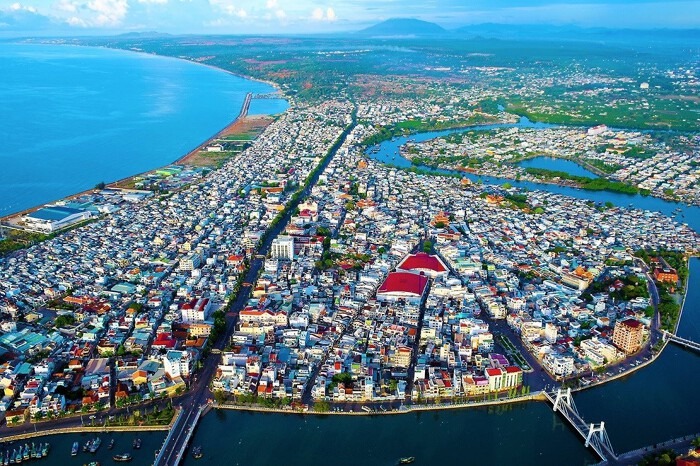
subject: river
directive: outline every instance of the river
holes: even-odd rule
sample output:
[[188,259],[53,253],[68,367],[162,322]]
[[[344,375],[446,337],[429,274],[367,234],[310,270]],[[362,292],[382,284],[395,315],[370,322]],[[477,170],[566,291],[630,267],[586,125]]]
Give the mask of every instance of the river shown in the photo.
[[[457,174],[468,178],[474,181],[480,180],[487,184],[498,185],[508,183],[513,186],[524,189],[546,191],[601,203],[611,202],[617,206],[632,206],[640,209],[661,212],[669,216],[675,216],[679,222],[686,223],[697,231],[700,231],[700,207],[677,203],[650,196],[634,195],[605,191],[593,191],[570,187],[527,181],[520,181],[496,177],[476,175],[454,170],[436,169],[420,166],[423,171],[444,174]],[[420,142],[451,134],[456,132],[473,131],[485,131],[513,127],[542,129],[558,127],[555,125],[533,122],[522,116],[520,122],[513,124],[496,124],[421,133],[389,140],[371,148],[367,151],[368,156],[380,162],[399,167],[406,168],[413,166],[410,161],[400,155],[399,148],[409,140]],[[557,168],[551,164],[548,168]]]

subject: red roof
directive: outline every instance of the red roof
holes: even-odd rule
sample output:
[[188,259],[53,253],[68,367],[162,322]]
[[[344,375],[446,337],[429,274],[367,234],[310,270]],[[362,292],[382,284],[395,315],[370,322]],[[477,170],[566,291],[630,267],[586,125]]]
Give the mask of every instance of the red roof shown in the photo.
[[631,328],[637,328],[641,326],[642,324],[638,320],[630,318],[625,320],[621,321],[621,324]]
[[486,371],[486,373],[490,376],[498,376],[502,375],[502,373],[500,369],[496,368],[488,368]]
[[409,255],[399,264],[398,268],[405,270],[412,270],[416,269],[421,270],[431,270],[435,272],[443,272],[447,270],[441,260],[436,256],[421,252],[418,253]]
[[386,279],[379,288],[377,293],[394,293],[399,292],[413,294],[419,296],[423,294],[428,282],[428,277],[414,273],[397,271],[397,272],[390,272]]
[[505,369],[507,373],[515,373],[522,372],[522,371],[519,367],[511,366],[507,366]]

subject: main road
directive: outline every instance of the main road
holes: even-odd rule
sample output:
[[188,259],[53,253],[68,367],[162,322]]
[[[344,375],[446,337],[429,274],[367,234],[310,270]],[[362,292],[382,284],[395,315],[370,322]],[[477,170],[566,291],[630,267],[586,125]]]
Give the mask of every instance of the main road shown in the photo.
[[238,318],[239,312],[243,309],[250,298],[252,285],[256,281],[272,242],[284,229],[289,221],[296,207],[309,196],[320,175],[345,141],[348,135],[355,125],[355,114],[353,110],[353,121],[342,133],[317,168],[312,174],[299,194],[289,202],[282,218],[273,226],[269,228],[251,261],[243,283],[234,301],[230,303],[226,317],[226,330],[212,345],[214,352],[204,359],[202,368],[197,372],[196,377],[190,387],[188,393],[181,398],[181,415],[168,437],[154,466],[176,466],[181,459],[181,453],[184,449],[189,438],[188,431],[194,430],[195,426],[192,422],[201,406],[211,401],[213,395],[210,390],[208,384],[212,379],[219,362],[218,353],[225,348],[235,328]]

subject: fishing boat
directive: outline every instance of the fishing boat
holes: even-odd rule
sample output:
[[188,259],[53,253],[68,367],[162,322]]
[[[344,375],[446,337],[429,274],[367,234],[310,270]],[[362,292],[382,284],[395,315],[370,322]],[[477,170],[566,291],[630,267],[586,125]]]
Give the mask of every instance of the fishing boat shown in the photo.
[[113,460],[117,462],[128,462],[132,460],[132,455],[128,453],[123,453],[121,454],[117,454],[113,456]]
[[399,460],[399,464],[409,464],[414,462],[415,461],[415,457],[404,457]]
[[22,450],[21,446],[20,446],[15,456],[15,463],[17,464],[21,463],[23,459],[22,456]]
[[203,457],[202,448],[201,446],[195,446],[192,453],[194,458],[196,459],[200,459]]
[[41,450],[41,457],[45,457],[48,456],[49,448],[50,448],[50,444],[48,442],[44,444]]
[[88,452],[90,447],[91,447],[92,441],[93,440],[88,440],[83,446],[82,450],[84,451],[82,452]]
[[112,438],[108,446],[108,449],[113,449],[115,442],[114,438],[113,440]]
[[90,453],[95,453],[101,444],[101,439],[98,437],[96,437],[94,441],[92,443],[89,449]]
[[71,451],[71,456],[75,456],[78,454],[79,448],[79,444],[76,440],[73,444]]
[[141,440],[140,438],[136,438],[133,443],[133,448],[138,449],[140,449],[141,445]]
[[23,460],[27,460],[30,459],[30,448],[28,444],[25,444],[24,449],[22,453],[22,458]]
[[86,466],[102,466],[99,464],[101,463],[97,461],[93,461],[87,464],[89,465]]

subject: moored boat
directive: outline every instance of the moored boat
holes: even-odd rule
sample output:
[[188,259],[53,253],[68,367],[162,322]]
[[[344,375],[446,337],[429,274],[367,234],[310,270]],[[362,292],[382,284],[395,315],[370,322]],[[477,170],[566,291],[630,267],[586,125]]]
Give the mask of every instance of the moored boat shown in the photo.
[[409,464],[414,462],[415,461],[415,457],[404,457],[399,460],[399,464]]
[[79,444],[76,440],[73,444],[71,451],[71,456],[76,456],[78,453],[79,448]]
[[92,443],[89,449],[90,453],[95,453],[100,446],[101,444],[101,439],[98,437],[96,437],[94,441]]
[[118,454],[113,456],[113,460],[117,462],[127,462],[132,460],[132,455],[128,453],[121,453],[123,454]]
[[140,438],[136,438],[133,443],[133,448],[138,449],[140,449],[141,445],[141,440]]
[[112,450],[115,444],[115,439],[111,439],[111,440],[108,446],[108,449]]
[[199,459],[203,457],[202,447],[200,446],[195,446],[193,449],[192,453],[194,458],[197,459]]

